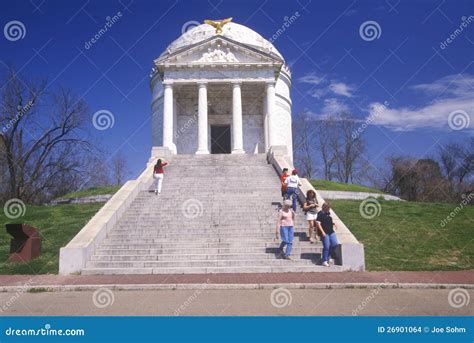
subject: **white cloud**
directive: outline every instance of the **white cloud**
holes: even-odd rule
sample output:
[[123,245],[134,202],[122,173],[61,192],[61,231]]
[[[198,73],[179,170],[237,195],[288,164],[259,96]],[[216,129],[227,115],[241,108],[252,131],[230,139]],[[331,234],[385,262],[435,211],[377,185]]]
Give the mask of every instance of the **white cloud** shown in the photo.
[[310,91],[310,95],[318,99],[330,93],[340,96],[349,97],[353,96],[352,92],[354,89],[353,87],[343,82],[338,81],[333,79],[329,80],[324,76],[319,76],[313,72],[303,76],[298,79],[298,82],[310,84],[314,86],[320,86],[316,87]]
[[316,98],[319,99],[327,95],[328,91],[329,91],[328,88],[318,88],[320,89],[315,89],[310,92],[311,96]]
[[451,75],[427,84],[419,84],[410,88],[422,92],[430,96],[426,105],[415,107],[406,106],[398,108],[387,108],[375,114],[375,107],[381,105],[377,103],[370,104],[370,115],[374,118],[372,124],[384,126],[395,131],[409,131],[420,128],[429,128],[443,130],[450,128],[448,118],[451,112],[462,111],[467,114],[468,118],[464,118],[470,124],[464,129],[469,130],[474,129],[474,76],[468,75]]
[[298,82],[311,84],[316,85],[318,85],[322,83],[325,79],[324,75],[323,77],[318,76],[314,73],[310,73],[303,76],[298,79]]
[[335,98],[324,99],[322,108],[319,111],[315,112],[311,110],[307,110],[308,115],[309,114],[317,120],[324,120],[330,117],[334,120],[337,120],[342,114],[351,112],[350,111],[349,107],[346,103],[342,102]]
[[338,82],[332,81],[329,87],[332,92],[339,95],[347,97],[352,97],[352,95],[353,87],[350,86],[342,82]]
[[457,97],[464,96],[468,96],[474,92],[474,76],[468,75],[457,74],[447,76],[428,84],[420,84],[410,87],[412,89],[423,92],[427,94],[432,95],[439,97],[455,96]]
[[339,101],[340,100],[333,98],[329,98],[331,99],[325,99],[324,102],[324,106],[322,110],[322,113],[326,115],[339,115],[345,112],[349,112],[349,108],[347,104],[344,103]]

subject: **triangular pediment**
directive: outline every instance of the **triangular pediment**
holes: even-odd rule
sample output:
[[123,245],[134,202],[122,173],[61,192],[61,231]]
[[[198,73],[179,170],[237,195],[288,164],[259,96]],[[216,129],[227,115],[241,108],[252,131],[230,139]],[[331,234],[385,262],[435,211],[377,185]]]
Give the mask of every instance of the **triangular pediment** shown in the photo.
[[154,61],[156,66],[159,68],[162,66],[187,66],[224,65],[256,65],[281,66],[285,62],[280,58],[270,52],[263,51],[255,47],[246,45],[223,36],[216,36],[204,41],[186,47],[180,50],[161,57]]

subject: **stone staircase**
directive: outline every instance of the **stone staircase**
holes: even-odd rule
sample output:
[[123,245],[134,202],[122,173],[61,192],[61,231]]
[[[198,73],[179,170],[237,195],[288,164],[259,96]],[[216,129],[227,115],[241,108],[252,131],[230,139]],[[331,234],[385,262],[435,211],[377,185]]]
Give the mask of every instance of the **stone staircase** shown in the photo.
[[277,248],[280,242],[275,238],[276,212],[281,199],[278,175],[271,165],[267,164],[265,154],[252,155],[175,155],[170,165],[166,167],[162,195],[156,196],[151,189],[140,193],[110,232],[82,271],[82,274],[147,274],[289,272],[342,271],[342,266],[323,267],[318,265],[322,247],[320,243],[310,244],[306,237],[307,225],[300,208],[297,213],[292,261],[277,258]]

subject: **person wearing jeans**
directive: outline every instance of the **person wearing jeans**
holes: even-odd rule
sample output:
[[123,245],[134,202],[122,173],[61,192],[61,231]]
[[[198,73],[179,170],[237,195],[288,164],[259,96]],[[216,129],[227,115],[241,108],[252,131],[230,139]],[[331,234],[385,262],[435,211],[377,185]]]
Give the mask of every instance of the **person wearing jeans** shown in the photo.
[[293,211],[296,211],[297,205],[297,192],[298,188],[301,184],[300,180],[297,174],[297,170],[295,168],[292,172],[292,175],[287,177],[285,181],[287,186],[287,197],[288,199],[292,199],[292,205]]
[[331,255],[333,254],[334,250],[339,243],[338,242],[335,231],[335,226],[332,219],[330,212],[330,203],[324,203],[321,210],[318,214],[316,220],[321,241],[323,245],[322,260],[322,266],[329,266],[329,260]]
[[[294,234],[294,224],[295,212],[291,208],[292,204],[290,200],[285,200],[283,203],[283,207],[278,213],[278,219],[276,229],[276,237],[278,240],[278,233],[280,233],[281,239],[281,243],[279,249],[280,256],[287,260],[291,260],[292,245]],[[285,245],[286,247],[286,251],[284,251]]]

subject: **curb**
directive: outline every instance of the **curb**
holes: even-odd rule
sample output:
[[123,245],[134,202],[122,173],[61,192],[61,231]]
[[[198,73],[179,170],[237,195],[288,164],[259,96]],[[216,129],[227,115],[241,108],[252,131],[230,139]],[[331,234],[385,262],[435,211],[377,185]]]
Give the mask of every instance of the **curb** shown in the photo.
[[326,289],[420,289],[453,289],[457,288],[470,289],[474,289],[474,284],[462,284],[422,283],[280,283],[258,284],[214,284],[200,283],[198,284],[100,284],[78,285],[46,285],[24,286],[20,285],[16,286],[4,286],[0,287],[0,293],[11,292],[31,293],[54,292],[64,292],[87,291],[96,290],[100,288],[105,288],[118,291],[157,290],[260,290],[281,288],[292,289],[311,289],[315,290]]

